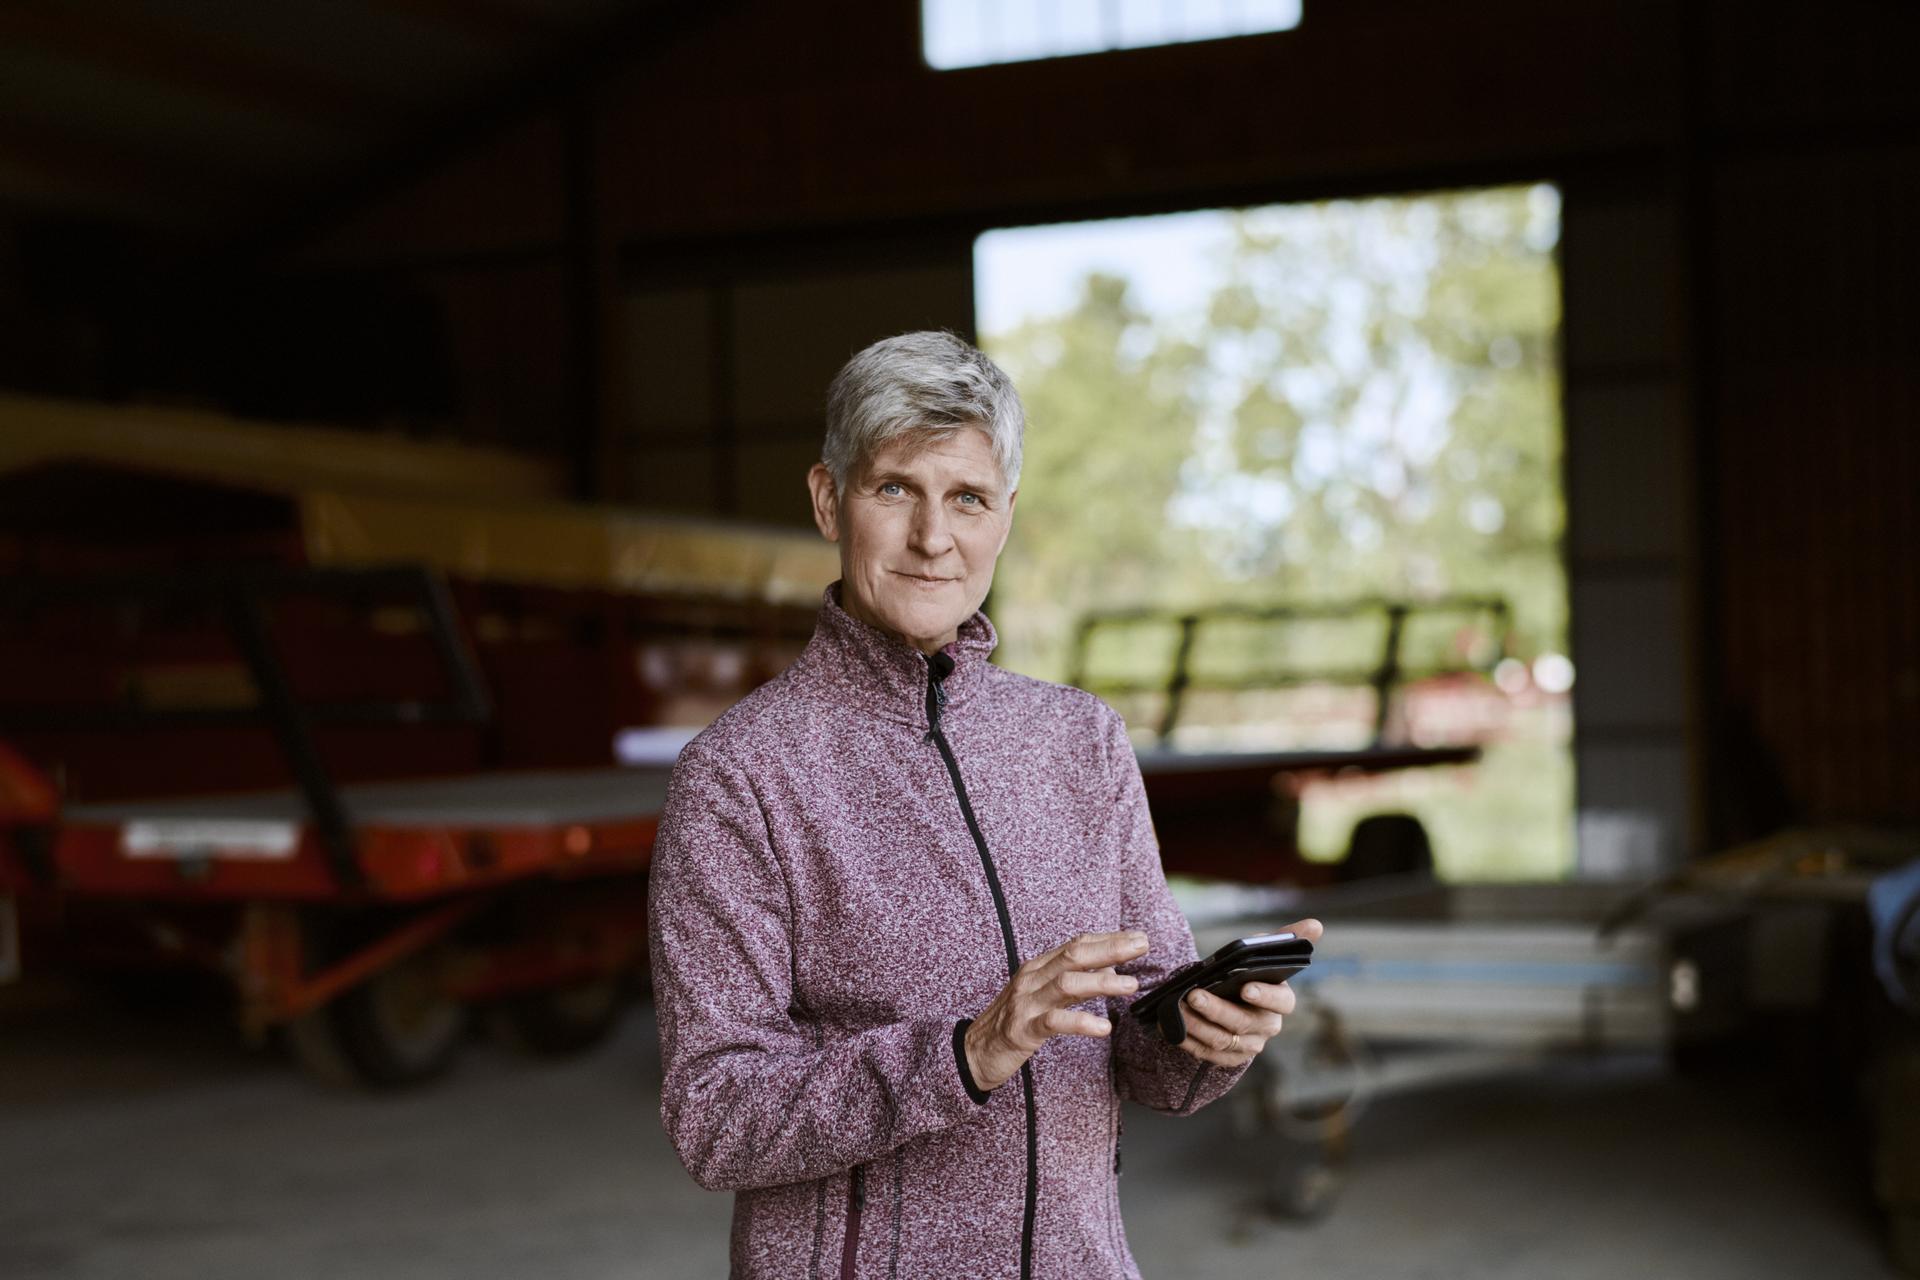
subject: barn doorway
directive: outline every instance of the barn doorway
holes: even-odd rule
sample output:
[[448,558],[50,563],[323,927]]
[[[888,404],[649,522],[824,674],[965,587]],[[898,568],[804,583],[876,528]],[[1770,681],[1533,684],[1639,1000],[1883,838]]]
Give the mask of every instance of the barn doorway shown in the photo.
[[[1480,746],[1477,764],[1318,780],[1300,795],[1300,844],[1309,858],[1338,858],[1359,815],[1390,809],[1416,813],[1430,830],[1438,872],[1450,880],[1563,878],[1573,867],[1572,708],[1562,482],[1560,192],[1547,184],[994,230],[975,244],[976,307],[980,340],[1023,389],[1030,423],[1017,519],[993,593],[1005,665],[1049,679],[1079,679],[1116,702],[1138,738],[1196,750],[1354,746],[1373,741]],[[1386,690],[1376,679],[1389,628],[1397,677]],[[1199,615],[1208,621],[1185,642],[1168,620]],[[1180,687],[1170,693],[1162,677],[1184,661]]]

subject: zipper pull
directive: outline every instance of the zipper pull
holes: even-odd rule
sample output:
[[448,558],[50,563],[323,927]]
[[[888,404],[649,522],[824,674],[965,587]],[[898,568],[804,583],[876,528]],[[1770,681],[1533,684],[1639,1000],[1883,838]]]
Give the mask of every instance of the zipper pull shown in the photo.
[[864,1166],[858,1166],[853,1170],[852,1179],[852,1197],[854,1208],[858,1210],[863,1208],[865,1195],[864,1186]]
[[953,670],[953,659],[943,651],[928,656],[928,687],[926,705],[928,728],[924,739],[925,743],[932,743],[941,730],[941,719],[947,700],[943,680]]

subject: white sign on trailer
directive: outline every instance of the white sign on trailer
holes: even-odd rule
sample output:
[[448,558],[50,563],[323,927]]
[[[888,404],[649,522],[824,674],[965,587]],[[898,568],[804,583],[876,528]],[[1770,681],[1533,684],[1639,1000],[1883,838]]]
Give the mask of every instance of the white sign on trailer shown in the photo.
[[285,821],[207,818],[183,819],[146,819],[127,822],[122,831],[121,852],[130,858],[190,859],[213,858],[265,861],[283,861],[293,858],[298,842],[299,824]]

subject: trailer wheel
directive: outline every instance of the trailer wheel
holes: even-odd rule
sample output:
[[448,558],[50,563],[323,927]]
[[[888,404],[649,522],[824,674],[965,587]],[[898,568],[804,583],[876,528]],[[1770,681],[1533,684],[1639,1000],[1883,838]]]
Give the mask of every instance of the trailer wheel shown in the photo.
[[1405,813],[1384,813],[1365,816],[1354,826],[1345,859],[1335,867],[1335,878],[1342,883],[1371,878],[1398,875],[1432,875],[1434,868],[1431,843],[1426,829],[1418,817]]
[[335,1088],[344,1089],[358,1088],[364,1083],[342,1047],[334,1022],[334,1008],[327,1006],[299,1016],[284,1024],[282,1029],[284,1043],[296,1062],[310,1077]]
[[287,1025],[287,1043],[302,1066],[319,1079],[337,1086],[394,1089],[423,1084],[444,1074],[451,1066],[468,1029],[468,1010],[442,989],[431,953],[415,956],[381,972]]
[[515,1048],[538,1056],[559,1057],[583,1052],[599,1045],[612,1033],[623,1015],[626,993],[624,983],[617,974],[587,982],[538,990],[508,1000],[493,1011],[491,1025],[497,1036]]
[[1315,1160],[1302,1160],[1297,1163],[1280,1166],[1270,1177],[1267,1188],[1267,1207],[1276,1217],[1307,1224],[1325,1218],[1339,1199],[1345,1184],[1344,1171],[1331,1163]]

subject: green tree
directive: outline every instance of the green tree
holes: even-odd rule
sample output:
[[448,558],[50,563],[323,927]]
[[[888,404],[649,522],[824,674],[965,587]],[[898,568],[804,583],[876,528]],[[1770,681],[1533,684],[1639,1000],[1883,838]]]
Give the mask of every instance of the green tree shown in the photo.
[[991,344],[1021,390],[1030,423],[1023,472],[1038,483],[1023,486],[1016,508],[1015,531],[997,573],[995,595],[1015,607],[999,610],[1008,651],[1022,668],[1063,676],[1072,629],[1080,616],[1095,606],[1150,603],[1184,595],[1178,579],[1203,554],[1196,537],[1166,520],[1193,442],[1197,413],[1194,390],[1202,370],[1202,351],[1154,332],[1150,318],[1131,305],[1125,280],[1097,274],[1085,280],[1073,312],[1026,325]]
[[[1522,657],[1566,648],[1558,370],[1557,200],[1549,188],[1510,189],[1249,210],[1225,216],[1201,315],[1146,315],[1121,276],[1088,275],[1072,308],[985,338],[1022,390],[1030,423],[1023,493],[994,592],[1006,663],[1048,678],[1066,677],[1075,625],[1089,611],[1116,607],[1295,602],[1383,595],[1415,601],[1448,594],[1502,595],[1515,610],[1510,642]],[[1481,776],[1509,780],[1505,791],[1423,799],[1417,779],[1393,794],[1420,810],[1469,871],[1558,872],[1569,857],[1570,780],[1563,728],[1491,750]],[[1301,628],[1296,636],[1248,639],[1240,650],[1255,664],[1283,649],[1303,667],[1354,659],[1352,634]],[[1100,665],[1109,674],[1164,673],[1172,636],[1121,638]],[[1305,823],[1322,840],[1362,802],[1335,799]]]
[[1535,191],[1506,189],[1419,198],[1285,207],[1232,214],[1208,308],[1197,328],[1182,317],[1150,317],[1133,306],[1124,279],[1089,276],[1074,309],[987,339],[1022,388],[1029,410],[1028,477],[998,595],[1022,611],[1009,636],[1011,660],[1059,676],[1065,636],[1078,612],[1111,605],[1338,599],[1376,593],[1415,600],[1453,592],[1504,593],[1516,608],[1516,644],[1528,654],[1565,645],[1555,339],[1559,308],[1551,210]]

